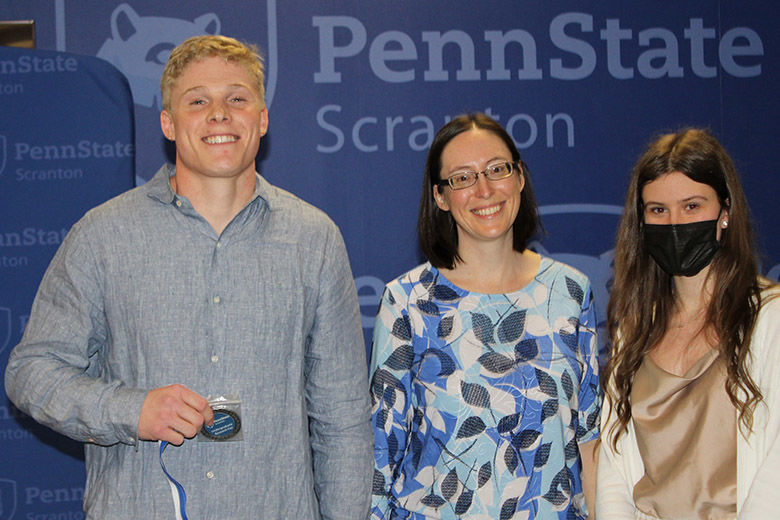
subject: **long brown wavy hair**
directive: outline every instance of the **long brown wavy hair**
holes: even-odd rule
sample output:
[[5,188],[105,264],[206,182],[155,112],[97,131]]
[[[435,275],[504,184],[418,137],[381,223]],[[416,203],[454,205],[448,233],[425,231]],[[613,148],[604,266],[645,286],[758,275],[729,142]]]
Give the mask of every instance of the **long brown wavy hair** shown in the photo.
[[675,302],[673,278],[662,270],[648,254],[643,241],[643,207],[642,192],[645,185],[668,173],[679,171],[694,181],[711,186],[716,192],[722,207],[728,210],[728,228],[722,230],[720,241],[722,246],[712,261],[708,275],[714,289],[706,313],[706,319],[718,341],[718,348],[727,365],[726,392],[739,413],[740,427],[752,431],[754,409],[763,396],[746,368],[749,357],[751,336],[761,304],[760,293],[766,283],[758,274],[749,212],[734,164],[720,143],[706,130],[686,128],[675,133],[663,135],[653,141],[634,167],[618,232],[615,254],[614,281],[607,310],[609,335],[614,351],[603,374],[604,387],[612,401],[611,413],[616,413],[617,420],[610,433],[613,447],[617,448],[617,440],[626,430],[631,414],[630,396],[635,375],[645,356],[663,337],[669,325]]

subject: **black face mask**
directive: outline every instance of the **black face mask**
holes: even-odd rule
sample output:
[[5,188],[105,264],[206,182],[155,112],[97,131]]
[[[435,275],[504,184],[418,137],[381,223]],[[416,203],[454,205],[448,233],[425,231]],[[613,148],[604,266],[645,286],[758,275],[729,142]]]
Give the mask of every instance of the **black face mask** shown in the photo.
[[710,263],[721,246],[716,237],[718,219],[684,224],[670,225],[643,224],[645,246],[650,254],[661,268],[670,275],[694,276]]

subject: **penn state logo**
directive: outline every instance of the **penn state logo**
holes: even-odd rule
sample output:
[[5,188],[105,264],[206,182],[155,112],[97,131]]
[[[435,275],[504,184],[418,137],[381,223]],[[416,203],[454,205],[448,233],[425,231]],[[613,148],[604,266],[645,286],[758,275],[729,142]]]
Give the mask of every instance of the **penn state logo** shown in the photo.
[[111,37],[106,40],[96,55],[110,62],[123,72],[129,81],[135,104],[144,106],[161,108],[161,101],[159,91],[159,80],[170,52],[179,43],[192,36],[203,34],[219,34],[221,26],[218,16],[214,13],[206,13],[192,20],[186,20],[166,17],[140,16],[128,3],[122,3],[112,13],[110,22],[111,28]]
[[17,504],[17,489],[16,481],[8,479],[0,479],[0,520],[11,520],[16,512]]
[[[193,36],[207,34],[215,35],[220,33],[222,24],[217,14],[213,12],[205,13],[192,19],[155,16],[142,16],[126,2],[115,7],[110,19],[111,37],[106,40],[97,53],[97,57],[107,60],[123,72],[129,81],[135,104],[156,109],[162,108],[159,87],[159,81],[170,53],[178,44]],[[276,17],[275,0],[268,0],[268,42],[265,46],[266,86],[266,104],[270,106],[276,79]]]
[[4,135],[0,134],[0,176],[3,173],[5,168],[7,155],[6,138]]
[[576,268],[589,277],[593,292],[598,331],[600,359],[602,363],[608,359],[606,309],[613,277],[614,243],[615,232],[623,210],[623,206],[593,204],[562,204],[556,205],[540,206],[539,212],[549,236],[542,241],[534,241],[529,244],[530,249]]
[[[105,21],[105,34],[109,34],[95,55],[111,63],[127,77],[135,103],[135,123],[137,135],[158,135],[160,130],[159,113],[162,103],[159,82],[166,63],[173,48],[192,36],[207,34],[219,35],[225,25],[217,12],[226,20],[229,14],[218,10],[210,2],[202,1],[187,2],[186,15],[180,15],[181,10],[173,10],[168,4],[146,0],[135,0],[132,7],[126,2],[119,4]],[[230,23],[229,35],[240,39],[259,44],[265,65],[265,102],[267,107],[271,107],[277,80],[278,60],[276,0],[265,0],[266,23],[262,21],[263,4],[259,2],[253,3],[253,16],[234,17]],[[136,151],[136,184],[143,184],[159,167],[162,161],[174,161],[170,150],[164,151],[154,146],[140,146]]]
[[[3,352],[10,342],[11,336],[11,310],[6,307],[0,307],[0,353]],[[3,518],[0,515],[0,520]]]

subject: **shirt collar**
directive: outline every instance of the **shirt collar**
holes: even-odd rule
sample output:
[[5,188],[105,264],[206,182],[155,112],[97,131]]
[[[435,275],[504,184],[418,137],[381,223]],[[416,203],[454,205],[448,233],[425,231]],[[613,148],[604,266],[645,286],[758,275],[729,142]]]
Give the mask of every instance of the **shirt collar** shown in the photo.
[[[170,177],[174,176],[176,170],[175,166],[166,162],[158,171],[146,184],[148,192],[148,196],[165,204],[171,204],[177,196],[172,187],[170,181]],[[258,198],[271,209],[273,209],[274,193],[273,186],[256,172],[254,192],[247,205],[251,204]]]
[[148,196],[163,203],[168,204],[172,203],[176,195],[168,179],[175,174],[175,166],[168,164],[164,164],[150,180],[144,185],[147,191]]

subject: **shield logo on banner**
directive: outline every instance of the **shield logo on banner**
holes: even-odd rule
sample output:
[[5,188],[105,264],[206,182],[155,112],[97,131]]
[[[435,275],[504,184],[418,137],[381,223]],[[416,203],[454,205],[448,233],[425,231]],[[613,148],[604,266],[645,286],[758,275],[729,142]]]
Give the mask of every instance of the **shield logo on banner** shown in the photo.
[[[5,348],[9,345],[11,336],[11,309],[6,307],[0,307],[0,352],[3,352]],[[2,520],[3,516],[0,516],[0,520]]]
[[566,240],[566,245],[543,243],[535,241],[528,245],[533,250],[576,268],[588,276],[591,282],[598,325],[599,348],[600,354],[606,356],[606,324],[606,309],[613,277],[614,241],[615,231],[624,207],[613,205],[591,204],[561,204],[541,206],[538,213],[543,217],[545,227],[552,237],[564,237],[575,229],[580,231],[582,242],[591,246],[589,251],[580,250],[583,246],[571,245],[577,240]]
[[[135,152],[136,182],[140,185],[150,178],[163,162],[174,162],[172,147],[161,147],[160,120],[159,116],[162,102],[160,92],[160,79],[170,53],[176,46],[192,36],[207,34],[223,34],[259,44],[265,63],[265,104],[270,109],[274,96],[278,73],[277,12],[277,0],[252,3],[251,9],[254,14],[240,12],[227,8],[227,4],[196,0],[186,1],[186,9],[176,3],[168,3],[151,0],[132,0],[128,2],[115,1],[101,4],[99,36],[95,42],[96,56],[109,62],[122,72],[127,79],[133,96],[137,145]],[[70,2],[66,18],[65,2],[54,2],[57,17],[75,24],[89,17],[95,8],[83,2]],[[65,26],[57,28],[59,39],[65,40]]]
[[7,155],[6,150],[6,137],[0,133],[0,174],[1,176],[5,168]]
[[[169,17],[159,16],[149,16],[140,5],[143,2],[134,2],[135,8],[127,3],[121,3],[113,10],[110,20],[110,36],[97,52],[97,57],[107,60],[123,72],[129,81],[135,104],[159,110],[162,106],[159,90],[159,81],[171,50],[189,37],[205,34],[221,34],[222,22],[218,14],[213,11],[194,16]],[[268,38],[265,61],[266,69],[266,104],[270,107],[276,83],[277,57],[276,0],[267,0]]]
[[7,479],[0,479],[0,520],[10,520],[13,518],[17,505],[17,500],[16,481]]

